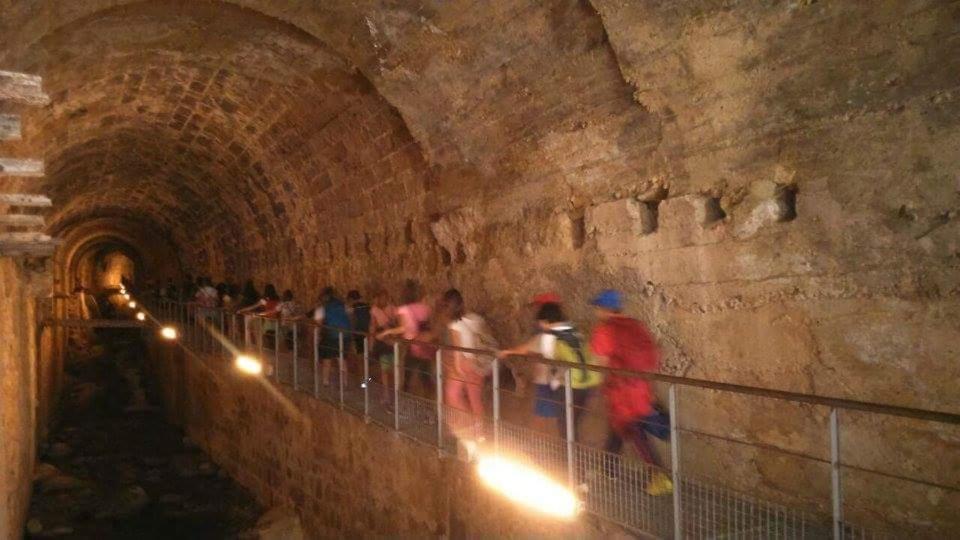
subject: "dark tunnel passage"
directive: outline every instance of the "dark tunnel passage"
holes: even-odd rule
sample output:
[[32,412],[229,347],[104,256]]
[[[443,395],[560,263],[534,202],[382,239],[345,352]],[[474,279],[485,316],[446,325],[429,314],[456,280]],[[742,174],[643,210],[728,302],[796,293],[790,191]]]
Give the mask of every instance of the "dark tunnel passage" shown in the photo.
[[145,345],[141,330],[99,329],[85,347],[74,347],[64,368],[67,374],[58,425],[42,448],[34,481],[36,486],[26,526],[27,536],[42,538],[112,539],[188,539],[233,538],[254,526],[262,511],[257,502],[225,474],[179,429],[168,422],[156,384],[147,366]]

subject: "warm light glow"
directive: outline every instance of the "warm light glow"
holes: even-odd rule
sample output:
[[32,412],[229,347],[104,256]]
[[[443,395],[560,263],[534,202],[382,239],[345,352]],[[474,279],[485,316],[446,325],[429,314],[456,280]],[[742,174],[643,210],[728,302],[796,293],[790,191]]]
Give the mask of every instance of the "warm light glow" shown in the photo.
[[477,469],[480,477],[488,485],[509,499],[536,511],[555,517],[565,519],[573,519],[576,515],[580,505],[572,491],[534,468],[498,455],[480,456]]
[[163,338],[169,340],[174,340],[178,338],[178,333],[176,329],[170,326],[166,326],[162,328],[160,333]]
[[246,355],[238,355],[236,358],[235,364],[238,370],[251,375],[258,375],[262,373],[263,369],[262,363],[256,358]]
[[134,309],[137,307],[137,303],[134,301],[130,301],[128,304],[129,308]]
[[122,298],[123,296],[124,300],[130,300],[130,295],[126,293],[123,293]]
[[146,315],[145,313],[141,311],[136,314],[136,319],[140,321],[145,321],[146,319]]

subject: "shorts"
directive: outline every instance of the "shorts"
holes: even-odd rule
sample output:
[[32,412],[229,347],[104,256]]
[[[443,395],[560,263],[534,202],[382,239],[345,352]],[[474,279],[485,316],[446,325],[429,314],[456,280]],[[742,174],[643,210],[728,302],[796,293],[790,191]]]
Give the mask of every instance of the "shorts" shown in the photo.
[[394,356],[392,352],[390,353],[386,353],[379,356],[379,361],[381,368],[386,369],[391,369],[394,363]]
[[318,346],[319,359],[330,359],[339,358],[340,348],[338,335],[334,334],[332,335],[324,334]]
[[547,418],[555,418],[560,416],[563,410],[562,395],[562,387],[555,390],[551,389],[549,384],[535,384],[535,388],[536,402],[535,400],[534,411],[536,416]]
[[269,319],[265,318],[261,320],[261,328],[264,333],[269,332],[276,332],[278,325],[278,321],[275,319]]

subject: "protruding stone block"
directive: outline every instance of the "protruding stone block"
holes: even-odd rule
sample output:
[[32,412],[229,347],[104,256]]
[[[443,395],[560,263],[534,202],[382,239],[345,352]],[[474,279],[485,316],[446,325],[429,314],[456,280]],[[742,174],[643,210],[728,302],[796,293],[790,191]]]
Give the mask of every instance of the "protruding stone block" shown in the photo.
[[45,223],[44,216],[23,214],[8,214],[4,215],[0,214],[0,225],[20,227],[43,227]]
[[22,136],[21,129],[21,123],[19,115],[0,114],[0,141],[20,140]]
[[41,233],[31,232],[24,233],[0,233],[0,256],[50,256],[56,248],[59,243],[59,241]]
[[597,205],[587,210],[585,218],[586,233],[596,235],[606,235],[628,233],[638,236],[654,232],[657,228],[656,217],[649,206],[634,199],[623,199]]
[[47,105],[50,101],[49,97],[42,91],[42,78],[38,76],[5,71],[0,71],[0,102],[5,101],[35,106],[42,106]]
[[13,206],[36,207],[52,207],[52,201],[47,197],[43,195],[13,194],[0,194],[0,204],[3,204]]
[[665,199],[659,204],[658,213],[658,228],[661,247],[672,246],[683,246],[715,241],[715,236],[724,234],[724,228],[714,226],[722,222],[725,215],[717,199],[702,195],[687,195]]
[[795,187],[778,185],[775,182],[755,182],[751,187],[748,195],[738,207],[735,217],[735,226],[734,233],[736,237],[744,238],[752,236],[765,227],[779,222],[790,221],[796,217],[795,200]]
[[5,176],[28,177],[35,178],[44,176],[44,161],[29,159],[0,158],[0,176]]
[[699,231],[706,222],[709,214],[707,207],[709,198],[698,195],[688,195],[666,199],[662,202],[659,209],[660,226],[661,230],[668,230],[672,233],[692,235]]
[[742,208],[746,213],[745,218],[738,221],[734,234],[738,237],[748,237],[755,234],[764,227],[784,220],[787,210],[780,200],[774,199],[769,199],[760,201],[747,208]]

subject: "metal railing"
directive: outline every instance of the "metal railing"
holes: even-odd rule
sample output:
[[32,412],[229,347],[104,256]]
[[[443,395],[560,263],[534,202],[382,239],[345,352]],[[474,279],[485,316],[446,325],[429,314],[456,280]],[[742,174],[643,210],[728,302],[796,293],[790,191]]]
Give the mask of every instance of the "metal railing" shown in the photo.
[[[498,360],[494,352],[396,339],[386,359],[371,359],[373,342],[366,333],[319,326],[308,320],[280,320],[161,300],[153,308],[157,319],[180,327],[184,344],[198,352],[230,357],[233,353],[215,334],[221,334],[238,349],[256,355],[270,368],[264,373],[276,383],[322,399],[405,436],[438,448],[441,453],[456,454],[460,440],[479,441],[537,468],[574,489],[581,498],[584,510],[644,535],[667,538],[879,538],[903,536],[886,525],[867,528],[850,524],[844,517],[844,475],[854,472],[960,493],[959,486],[860,465],[843,459],[841,414],[861,413],[928,422],[950,429],[960,426],[960,415],[934,411],[833,398],[654,373],[643,373],[596,366],[585,366],[531,356],[519,358],[549,366],[563,381],[555,395],[537,398],[560,409],[556,435],[525,427],[520,422],[504,418],[504,412],[516,413],[516,407],[503,408],[503,401],[523,402],[528,395],[502,379],[512,378],[511,360]],[[666,385],[666,415],[670,424],[642,426],[669,432],[669,465],[661,467],[588,444],[578,437],[581,416],[598,412],[575,398],[570,374],[583,369],[599,372],[605,377],[634,377]],[[717,392],[732,396],[748,396],[826,411],[826,449],[819,455],[737,435],[726,435],[684,425],[680,402],[681,391]],[[802,505],[777,502],[794,499],[789,492],[765,497],[745,493],[751,488],[734,489],[685,470],[681,442],[705,439],[773,454],[798,463],[798,474],[811,464],[829,469],[829,503],[826,510],[806,501]],[[449,374],[445,356],[454,350],[490,359],[492,373],[482,381],[458,379]],[[484,411],[480,416],[446,402],[444,385],[479,386]],[[668,475],[674,486],[670,495],[647,493],[656,475]],[[410,346],[432,348],[432,362],[415,359]],[[390,384],[371,370],[371,362],[381,362],[381,375],[393,376]],[[328,378],[324,378],[324,364],[331,366]],[[416,378],[419,388],[410,387]]]

